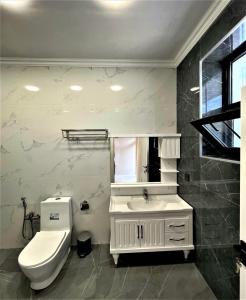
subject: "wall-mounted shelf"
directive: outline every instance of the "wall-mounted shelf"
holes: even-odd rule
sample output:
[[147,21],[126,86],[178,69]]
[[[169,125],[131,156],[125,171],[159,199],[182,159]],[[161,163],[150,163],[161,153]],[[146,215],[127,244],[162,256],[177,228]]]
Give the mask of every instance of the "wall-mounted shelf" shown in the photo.
[[155,133],[143,134],[139,134],[135,133],[137,134],[110,134],[109,137],[112,138],[125,138],[146,137],[162,137],[160,138],[167,137],[180,138],[181,136],[181,134],[169,133]]
[[61,129],[62,133],[62,137],[68,140],[69,141],[82,141],[101,140],[107,140],[108,138],[108,130],[106,129]]
[[165,173],[178,173],[179,171],[175,169],[169,169],[171,170],[165,169],[160,169],[159,168],[160,172]]
[[148,182],[139,182],[135,183],[127,184],[111,183],[111,189],[126,188],[137,188],[142,187],[140,188],[163,187],[178,187],[179,185],[175,182],[171,182],[167,183],[161,182],[152,183]]
[[158,151],[160,159],[160,164],[161,182],[167,184],[175,182],[177,182],[177,172],[178,174],[177,165],[177,161],[180,157],[180,140],[181,134],[174,136],[165,136],[159,139]]
[[[161,159],[166,160],[176,159],[178,158],[171,157],[164,157],[160,156]],[[179,158],[181,157],[177,157]]]
[[174,136],[170,136],[172,137],[164,137],[160,139],[159,140],[159,157],[163,159],[175,159],[180,158],[180,137]]

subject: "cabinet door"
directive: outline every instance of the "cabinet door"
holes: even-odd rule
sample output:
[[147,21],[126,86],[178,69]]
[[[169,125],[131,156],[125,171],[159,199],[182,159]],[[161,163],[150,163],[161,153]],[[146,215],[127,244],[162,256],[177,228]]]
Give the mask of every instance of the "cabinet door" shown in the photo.
[[132,248],[139,248],[140,246],[140,234],[139,221],[137,220],[132,220],[122,219],[120,220],[115,220],[115,232],[116,248],[125,248],[123,249]]
[[164,233],[164,223],[165,223],[164,219],[147,219],[145,220],[140,220],[140,229],[141,247],[148,247],[146,248],[153,247],[163,247],[165,242]]

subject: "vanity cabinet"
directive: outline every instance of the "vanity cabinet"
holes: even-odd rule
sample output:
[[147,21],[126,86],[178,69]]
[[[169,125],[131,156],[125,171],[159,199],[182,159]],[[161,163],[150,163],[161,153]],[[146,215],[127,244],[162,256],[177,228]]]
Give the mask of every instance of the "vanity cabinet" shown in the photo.
[[165,219],[124,219],[126,218],[120,219],[116,218],[114,222],[115,232],[115,244],[118,249],[128,249],[144,247],[151,247],[164,246],[164,225]]
[[119,255],[121,253],[141,252],[172,251],[183,250],[186,259],[190,250],[194,249],[193,242],[193,232],[192,211],[190,212],[166,213],[151,213],[141,214],[128,215],[122,214],[115,214],[111,215],[111,229],[110,252],[113,256],[116,265],[117,264]]

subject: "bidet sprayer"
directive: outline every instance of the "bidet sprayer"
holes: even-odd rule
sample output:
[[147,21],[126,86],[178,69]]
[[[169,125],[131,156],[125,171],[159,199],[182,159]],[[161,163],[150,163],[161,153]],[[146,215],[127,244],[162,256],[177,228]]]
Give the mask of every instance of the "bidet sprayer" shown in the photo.
[[26,209],[27,208],[26,197],[21,197],[21,199],[24,209]]
[[[41,217],[33,212],[31,212],[27,213],[27,206],[26,197],[21,197],[21,200],[23,205],[24,213],[23,218],[22,231],[22,235],[24,239],[28,239],[29,240],[33,238],[34,236],[34,229],[33,222],[39,220],[40,218]],[[29,221],[31,229],[31,236],[29,237],[27,236],[26,231],[26,222]]]

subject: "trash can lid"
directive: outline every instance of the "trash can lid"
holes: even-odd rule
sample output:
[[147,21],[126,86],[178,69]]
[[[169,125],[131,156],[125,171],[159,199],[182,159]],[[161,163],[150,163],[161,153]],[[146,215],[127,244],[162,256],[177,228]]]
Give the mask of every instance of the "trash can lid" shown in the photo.
[[91,239],[91,233],[88,231],[84,231],[79,234],[77,239],[79,240],[77,241],[85,241],[89,239]]

